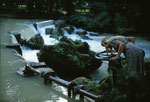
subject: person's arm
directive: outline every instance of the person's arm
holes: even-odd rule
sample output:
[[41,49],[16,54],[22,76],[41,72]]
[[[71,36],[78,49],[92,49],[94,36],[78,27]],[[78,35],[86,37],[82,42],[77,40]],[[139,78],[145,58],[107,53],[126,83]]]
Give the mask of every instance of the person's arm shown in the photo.
[[125,44],[121,42],[118,43],[119,46],[117,55],[114,57],[110,58],[110,61],[114,61],[118,59],[123,51]]

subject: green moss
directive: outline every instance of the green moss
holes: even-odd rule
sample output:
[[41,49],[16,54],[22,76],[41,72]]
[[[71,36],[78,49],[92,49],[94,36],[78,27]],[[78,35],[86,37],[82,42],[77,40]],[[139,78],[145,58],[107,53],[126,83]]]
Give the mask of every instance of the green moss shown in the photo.
[[100,94],[100,90],[98,89],[100,89],[100,85],[97,83],[93,81],[91,81],[88,79],[84,77],[79,77],[75,79],[71,82],[77,83],[75,84],[78,85],[83,85],[84,86],[84,90],[86,90],[86,91],[96,95],[99,95]]
[[[82,42],[75,44],[75,42],[70,39],[64,38],[62,38],[58,44],[52,45],[44,46],[37,55],[38,55],[38,57],[39,61],[43,61],[49,66],[55,70],[58,74],[65,76],[73,77],[87,75],[97,69],[101,65],[101,61],[95,59],[87,52],[90,52],[88,45],[86,45],[87,43],[86,44]],[[84,52],[89,56],[81,56],[81,51],[80,51],[77,46],[79,46],[80,43],[81,43],[80,47],[79,48],[82,48],[84,51],[82,53]],[[87,46],[82,46],[85,45]]]

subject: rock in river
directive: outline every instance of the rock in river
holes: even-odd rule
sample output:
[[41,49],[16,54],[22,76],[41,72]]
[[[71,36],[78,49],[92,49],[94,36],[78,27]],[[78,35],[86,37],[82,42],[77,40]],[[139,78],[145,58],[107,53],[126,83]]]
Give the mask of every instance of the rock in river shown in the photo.
[[24,46],[25,45],[32,49],[38,49],[42,48],[43,44],[44,46],[44,41],[41,35],[40,34],[36,34],[35,36],[28,40],[29,41],[24,42]]
[[[89,74],[97,69],[101,66],[102,61],[94,57],[95,55],[95,53],[91,51],[90,51],[89,47],[87,47],[88,45],[82,42],[78,43],[71,40],[72,39],[65,38],[63,37],[58,44],[52,45],[45,45],[40,51],[37,55],[38,55],[38,57],[39,61],[44,62],[50,67],[54,69],[53,70],[61,76],[66,76],[72,78],[80,76],[84,76],[89,75]],[[85,47],[86,51],[79,51],[81,50],[80,45],[83,49]],[[83,46],[83,44],[86,45],[86,46]]]

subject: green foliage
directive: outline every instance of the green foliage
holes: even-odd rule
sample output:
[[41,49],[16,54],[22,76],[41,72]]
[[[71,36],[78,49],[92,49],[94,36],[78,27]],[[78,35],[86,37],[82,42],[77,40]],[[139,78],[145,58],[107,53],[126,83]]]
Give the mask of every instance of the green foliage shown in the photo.
[[95,31],[104,32],[109,31],[111,24],[110,26],[111,17],[110,17],[108,12],[104,11],[106,12],[102,12],[93,18],[93,16],[89,15],[76,14],[71,16],[67,19],[68,23],[70,23],[78,27],[82,27],[83,29],[92,30],[90,31]]
[[93,2],[91,5],[91,12],[93,12],[95,14],[99,14],[99,13],[107,10],[108,6],[107,7],[106,3],[102,2]]
[[85,16],[80,14],[76,14],[71,16],[67,19],[68,22],[76,26],[82,27],[86,26],[87,22],[88,22],[88,18]]
[[125,16],[121,16],[121,14],[117,13],[116,13],[114,21],[116,27],[126,27],[128,25],[127,18]]
[[96,18],[98,22],[99,20],[99,29],[103,29],[101,30],[106,32],[108,30],[106,29],[110,29],[108,28],[112,25],[110,25],[111,17],[109,16],[108,12],[104,11],[106,12],[101,12]]
[[[116,70],[117,73],[115,75],[116,78],[115,79],[113,82],[113,87],[111,88],[109,88],[103,93],[102,102],[141,102],[141,101],[145,102],[149,102],[150,100],[149,96],[150,92],[150,88],[149,87],[150,83],[149,74],[149,70],[146,70],[146,74],[145,76],[141,76],[139,75],[135,72],[128,72],[128,68],[127,64],[125,60],[120,61],[122,62],[117,62],[115,65],[117,66],[111,66],[111,69]],[[150,62],[149,60],[145,60],[145,68],[146,66],[146,69]],[[117,68],[121,67],[120,68],[120,69]]]
[[148,80],[144,77],[139,76],[134,72],[130,73],[124,70],[121,70],[119,74],[118,75],[118,79],[115,84],[118,86],[114,87],[106,92],[105,91],[104,97],[104,101],[102,102],[141,102],[141,101],[145,102],[149,102],[149,100],[150,100],[148,96],[150,92],[148,91],[150,91],[149,84],[150,86],[150,82],[149,78]]
[[135,33],[135,29],[132,27],[130,28],[117,28],[117,33],[123,35],[127,35],[134,34]]
[[115,28],[117,29],[115,29],[117,33],[123,35],[127,35],[132,34],[136,32],[134,28],[132,27],[134,26],[130,27],[129,28],[129,24],[127,18],[125,16],[121,16],[121,14],[117,13],[115,16],[114,22],[115,24]]
[[[65,38],[67,37],[62,37],[59,43],[54,45],[44,46],[37,55],[38,55],[39,62],[40,61],[45,62],[49,67],[53,68],[56,72],[57,73],[61,76],[70,76],[68,77],[73,78],[79,76],[85,76],[97,69],[101,64],[101,60],[98,60],[94,58],[91,56],[89,47],[88,43],[84,42],[79,41],[81,40],[76,41],[76,43],[70,39]],[[84,56],[85,53],[88,56]]]
[[26,40],[23,44],[27,46],[32,49],[39,49],[43,47],[44,43],[44,41],[40,34],[37,34],[31,38],[27,41]]
[[75,40],[74,44],[75,43],[77,45],[81,45],[83,42],[80,40]]
[[99,95],[100,93],[99,88],[100,90],[100,85],[97,83],[93,81],[91,81],[88,79],[84,77],[79,77],[75,79],[71,82],[77,83],[75,84],[78,85],[83,85],[85,90],[88,92],[89,92],[93,94]]

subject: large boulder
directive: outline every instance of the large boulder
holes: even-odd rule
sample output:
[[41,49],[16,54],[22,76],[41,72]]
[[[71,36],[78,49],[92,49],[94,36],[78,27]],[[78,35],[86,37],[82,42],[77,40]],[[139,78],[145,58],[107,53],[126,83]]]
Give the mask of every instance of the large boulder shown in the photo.
[[28,40],[29,41],[24,42],[24,46],[25,45],[32,49],[41,49],[43,47],[44,43],[44,41],[41,35],[40,34],[36,34],[36,35]]
[[85,55],[80,53],[77,48],[78,45],[71,40],[72,39],[62,38],[59,43],[54,45],[52,45],[44,46],[37,55],[38,55],[38,57],[39,61],[44,62],[61,76],[69,76],[67,77],[73,78],[79,76],[86,76],[90,73],[94,71],[98,68],[99,68],[102,62],[101,60],[95,58],[94,55],[92,57],[92,54],[96,54],[94,53],[88,49],[87,53]]
[[46,28],[45,30],[45,34],[49,34],[48,35],[53,33],[53,28]]
[[50,37],[54,38],[58,40],[60,40],[58,39],[64,35],[64,30],[63,32],[62,28],[56,28],[55,30],[54,28],[50,35]]

